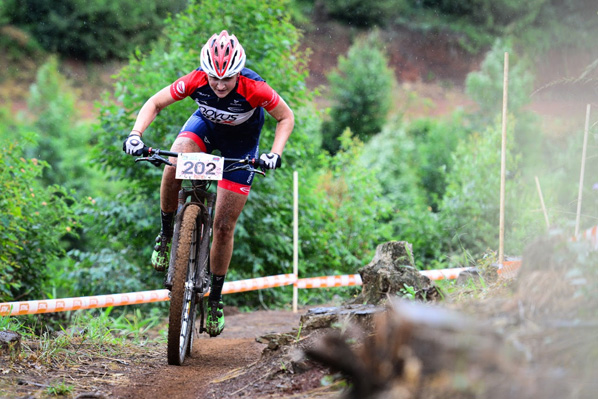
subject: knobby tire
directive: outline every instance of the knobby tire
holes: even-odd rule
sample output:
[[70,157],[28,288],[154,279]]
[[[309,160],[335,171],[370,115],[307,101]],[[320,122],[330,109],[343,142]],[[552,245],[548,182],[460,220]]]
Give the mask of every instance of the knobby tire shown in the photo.
[[190,355],[195,318],[196,295],[193,289],[197,266],[199,248],[195,244],[197,235],[201,235],[201,208],[195,205],[191,205],[185,208],[182,216],[175,232],[175,238],[172,249],[174,255],[169,267],[174,267],[170,303],[168,337],[167,352],[169,365],[182,365],[186,355]]
[[[211,218],[205,210],[199,220],[200,224],[197,231],[200,236],[197,241],[199,244],[197,259],[196,286],[198,293],[196,299],[199,303],[194,304],[200,306],[201,328],[204,328],[206,306],[202,296],[209,291],[211,281],[211,277],[209,265],[210,257],[211,225]],[[193,341],[195,334],[191,334],[187,351],[187,355],[191,357],[191,353],[193,346]],[[194,312],[192,326],[195,326],[197,312]],[[201,333],[201,329],[197,328],[196,332]]]

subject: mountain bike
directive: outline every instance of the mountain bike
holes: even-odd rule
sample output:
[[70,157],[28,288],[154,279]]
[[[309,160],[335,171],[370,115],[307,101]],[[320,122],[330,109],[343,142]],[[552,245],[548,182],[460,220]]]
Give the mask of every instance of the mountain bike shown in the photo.
[[190,181],[190,186],[183,185],[178,195],[178,204],[169,262],[164,284],[170,291],[170,298],[167,352],[168,365],[182,365],[186,356],[191,356],[197,312],[195,307],[199,307],[199,334],[206,332],[205,323],[207,305],[203,299],[209,291],[211,282],[210,261],[210,249],[216,193],[208,191],[214,181],[221,180],[223,173],[243,169],[265,176],[265,167],[261,159],[245,158],[226,158],[204,153],[180,153],[144,147],[142,157],[137,158],[134,162],[149,162],[156,166],[167,165],[174,166],[167,157],[178,157],[177,164],[176,178]]

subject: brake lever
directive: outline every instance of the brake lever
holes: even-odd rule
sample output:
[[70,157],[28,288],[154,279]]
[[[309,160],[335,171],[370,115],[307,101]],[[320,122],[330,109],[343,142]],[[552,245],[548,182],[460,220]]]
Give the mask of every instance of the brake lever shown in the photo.
[[263,176],[266,176],[265,169],[264,165],[258,166],[257,167],[254,165],[258,164],[259,165],[259,159],[255,159],[249,160],[249,158],[246,159],[249,161],[250,161],[251,165],[247,165],[252,169],[252,171],[257,173]]
[[155,154],[149,157],[142,157],[135,159],[135,163],[136,162],[146,161],[157,167],[161,166],[162,164],[166,164],[170,166],[174,166],[175,165],[168,160],[156,154]]
[[225,172],[231,172],[239,170],[248,170],[248,171],[257,173],[263,176],[267,176],[265,172],[252,166],[248,164],[243,164],[245,165],[234,166],[236,167],[230,167],[226,168]]
[[154,160],[152,163],[157,166],[161,165],[159,164],[162,163],[163,163],[170,166],[176,166],[168,160],[168,159],[156,154],[154,156],[153,154]]

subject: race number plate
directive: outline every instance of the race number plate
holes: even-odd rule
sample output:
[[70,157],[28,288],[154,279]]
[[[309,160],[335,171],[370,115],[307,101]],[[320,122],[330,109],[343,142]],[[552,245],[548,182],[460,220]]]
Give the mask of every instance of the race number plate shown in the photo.
[[178,156],[178,160],[176,170],[176,179],[195,180],[221,180],[223,174],[224,158],[204,153],[180,153]]

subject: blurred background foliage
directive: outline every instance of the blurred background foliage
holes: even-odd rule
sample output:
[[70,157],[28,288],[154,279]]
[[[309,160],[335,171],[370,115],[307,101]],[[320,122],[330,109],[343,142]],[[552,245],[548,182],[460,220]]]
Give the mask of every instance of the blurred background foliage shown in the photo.
[[393,71],[389,68],[387,56],[384,52],[384,47],[377,31],[373,31],[365,37],[357,39],[348,52],[346,57],[341,55],[338,60],[338,68],[328,75],[329,85],[331,89],[330,96],[333,102],[329,115],[322,127],[322,147],[333,154],[337,152],[340,146],[339,137],[345,128],[350,128],[353,134],[362,141],[366,141],[381,130],[384,125],[392,103],[392,94],[395,88]]
[[[506,50],[512,55],[510,64],[506,248],[510,255],[522,254],[525,245],[546,230],[533,179],[540,172],[545,201],[551,209],[551,224],[571,230],[574,223],[582,132],[579,128],[566,137],[547,134],[537,116],[527,109],[534,86],[533,66],[537,56],[560,46],[592,47],[596,12],[591,1],[555,0],[514,1],[390,0],[368,3],[345,0],[252,0],[229,2],[185,1],[63,0],[51,2],[35,0],[0,0],[0,50],[3,54],[0,84],[35,72],[24,105],[12,105],[13,93],[4,93],[0,112],[0,139],[4,154],[0,159],[0,301],[100,294],[161,288],[162,277],[149,266],[151,246],[159,225],[159,186],[161,169],[136,163],[122,152],[122,144],[141,105],[154,93],[198,66],[199,50],[208,36],[225,28],[239,37],[248,53],[248,67],[258,72],[285,98],[296,114],[296,128],[284,154],[283,168],[256,180],[247,206],[239,222],[229,280],[290,272],[292,259],[292,171],[298,171],[300,186],[300,268],[302,277],[352,273],[370,261],[377,245],[391,239],[411,242],[419,269],[466,266],[498,248],[498,214],[503,56]],[[479,68],[465,79],[465,91],[476,105],[474,111],[457,110],[447,117],[406,120],[395,99],[408,95],[396,80],[380,30],[401,28],[422,34],[450,32],[464,50],[484,56]],[[302,29],[311,29],[324,19],[353,26],[354,42],[328,75],[327,109],[322,109],[307,86],[309,51],[302,48]],[[89,119],[79,107],[83,93],[62,71],[68,59],[122,64]],[[167,148],[195,105],[187,99],[164,110],[143,137],[152,147]],[[226,303],[245,307],[280,306],[290,303],[291,290],[285,288],[231,295]],[[301,303],[319,303],[329,300],[335,291],[302,290]],[[260,147],[268,150],[273,140],[275,121],[267,116]],[[587,210],[597,205],[598,198],[591,182],[583,187]],[[596,224],[595,217],[583,215],[584,227]],[[595,170],[597,158],[590,156],[585,170]],[[596,147],[596,135],[590,135],[590,145]]]
[[42,0],[3,0],[3,16],[12,24],[28,32],[47,51],[85,60],[106,60],[113,57],[126,58],[138,47],[148,49],[151,42],[159,36],[166,16],[170,13],[177,13],[186,7],[187,0],[172,0],[167,2],[152,0],[138,0],[134,1],[110,0],[89,1],[85,0],[57,0],[49,2]]

